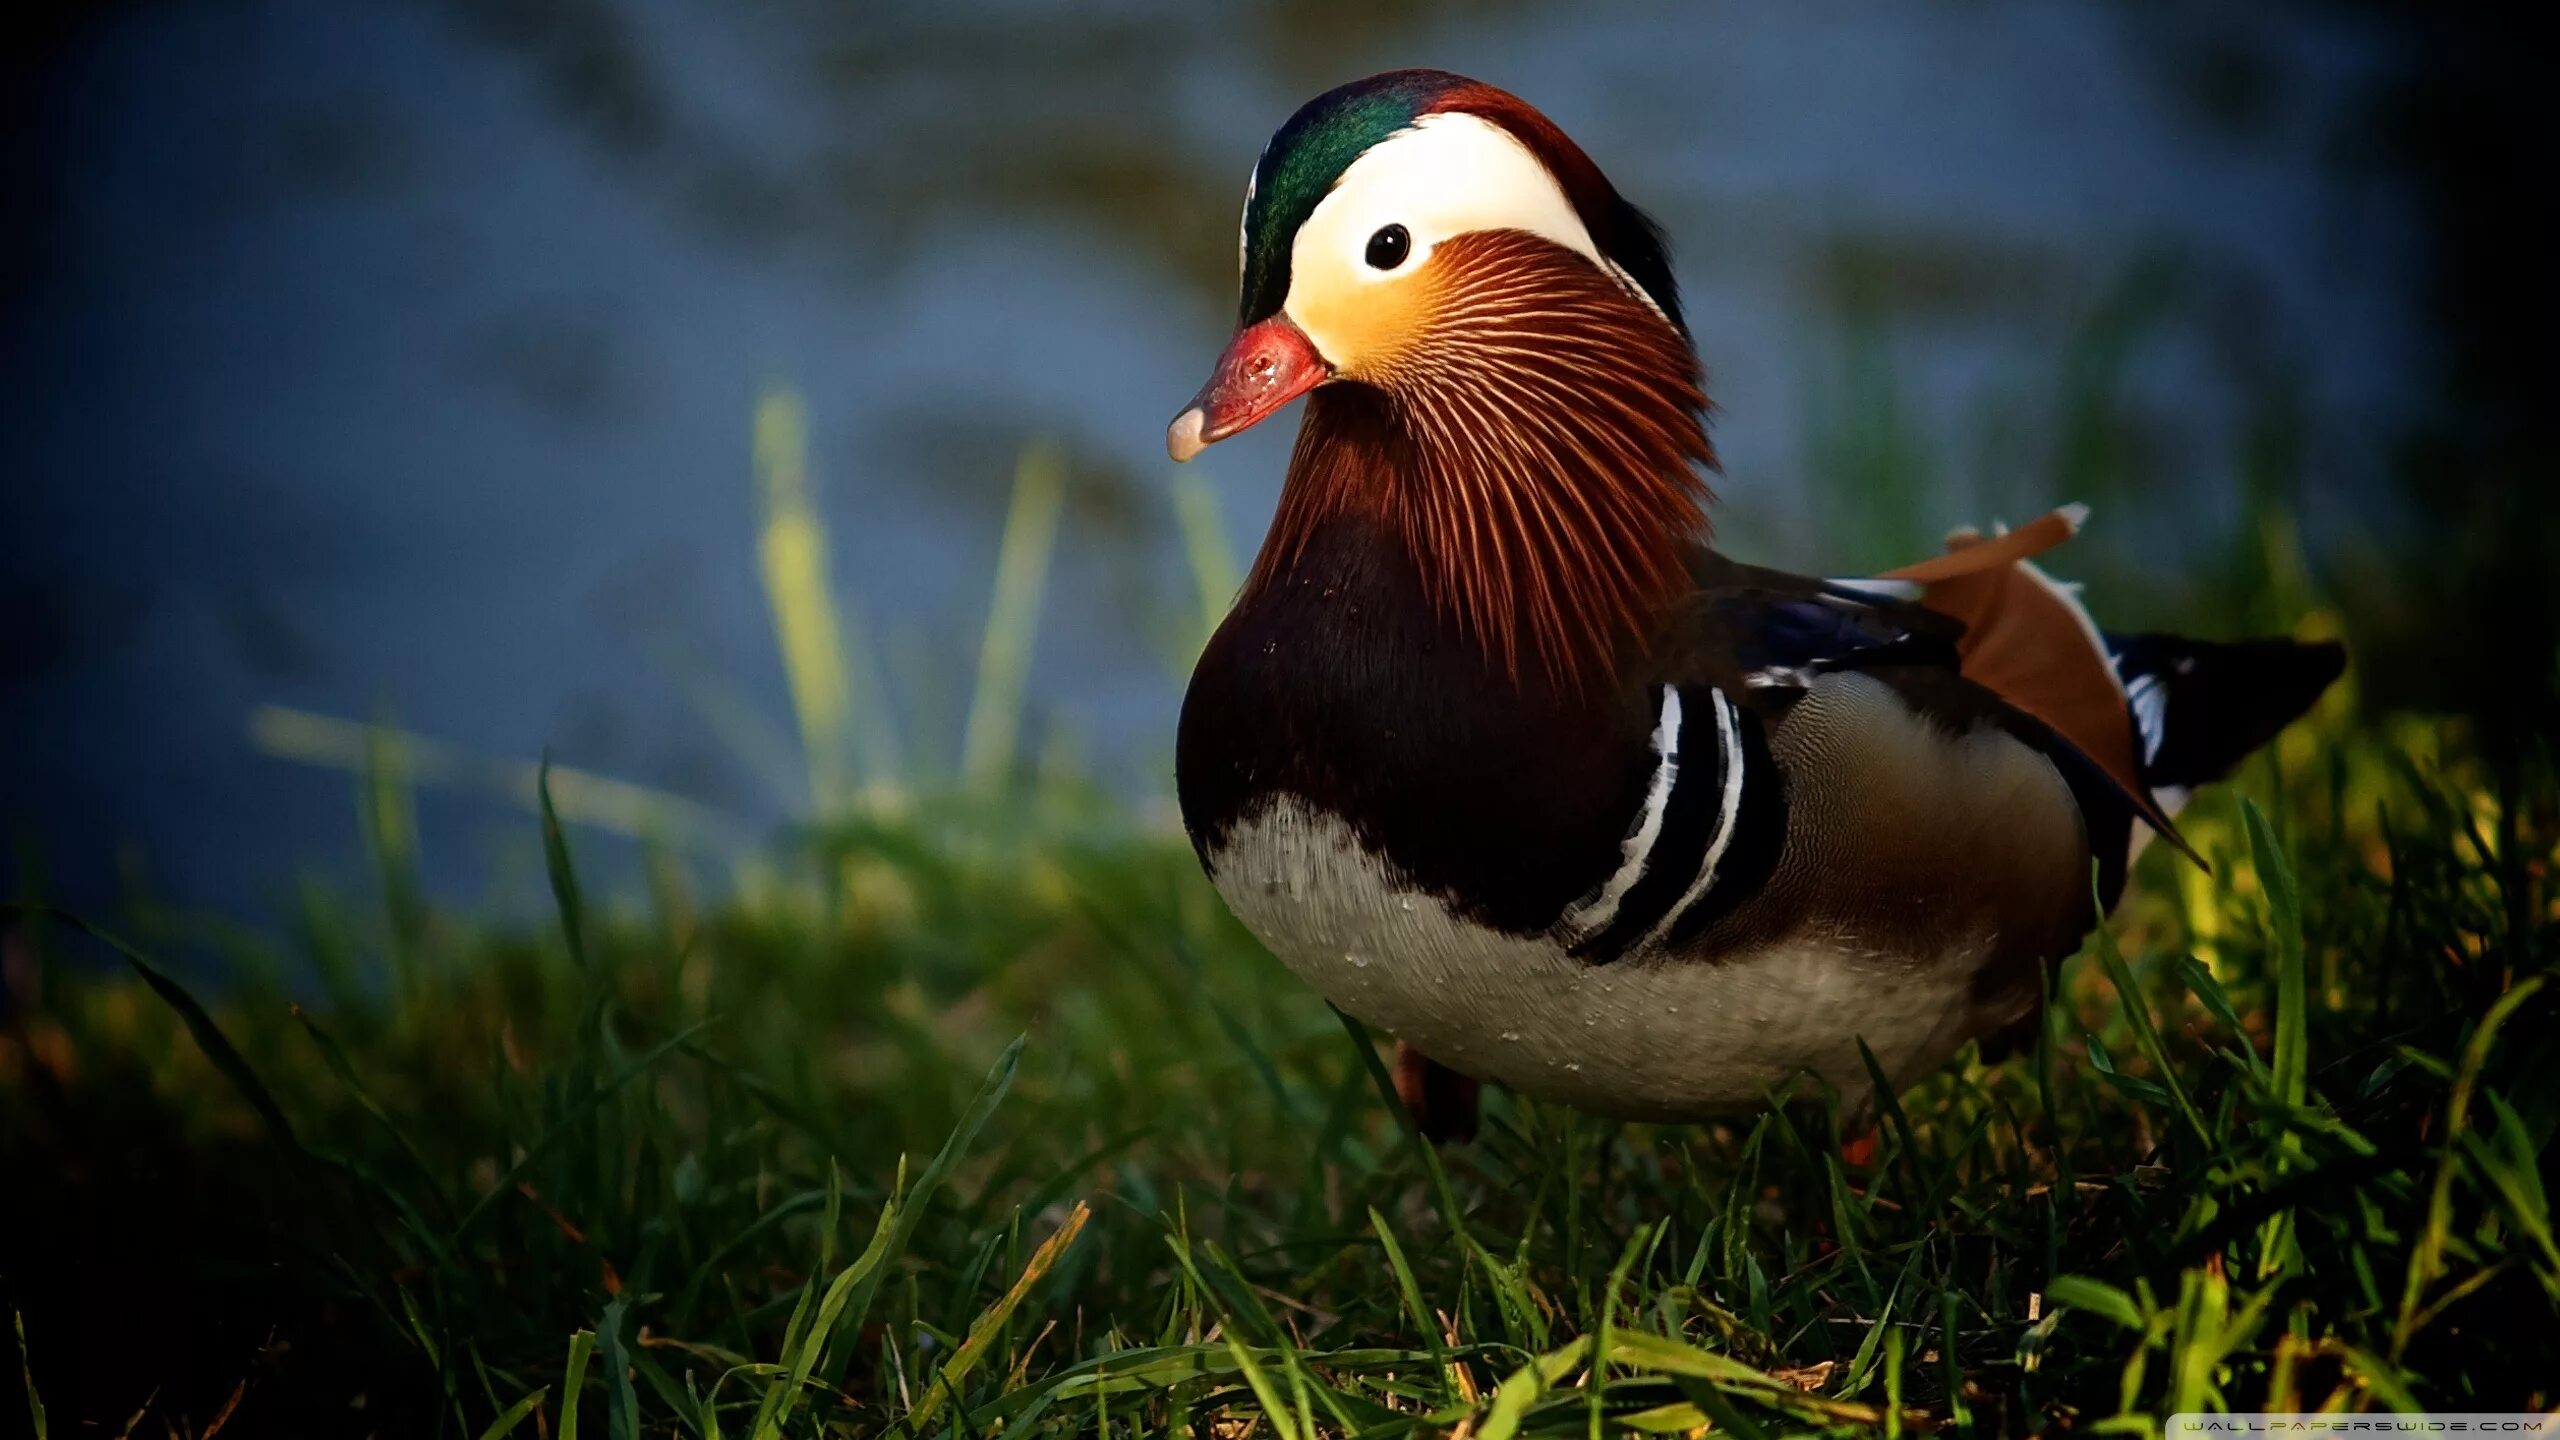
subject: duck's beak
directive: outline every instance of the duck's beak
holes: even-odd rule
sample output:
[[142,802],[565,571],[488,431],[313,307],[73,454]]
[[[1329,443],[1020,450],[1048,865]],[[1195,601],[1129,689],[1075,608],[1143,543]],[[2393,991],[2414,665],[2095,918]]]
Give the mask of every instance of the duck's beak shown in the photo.
[[1284,316],[1275,316],[1242,329],[1220,355],[1210,378],[1167,429],[1167,451],[1176,463],[1187,462],[1211,444],[1252,427],[1300,395],[1331,378],[1330,369],[1304,334]]

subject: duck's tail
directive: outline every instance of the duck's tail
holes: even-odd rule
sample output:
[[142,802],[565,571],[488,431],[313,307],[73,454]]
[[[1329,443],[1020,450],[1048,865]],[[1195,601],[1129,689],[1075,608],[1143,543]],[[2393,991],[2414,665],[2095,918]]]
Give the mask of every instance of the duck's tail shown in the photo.
[[2345,669],[2345,649],[2335,641],[2303,643],[2281,638],[2212,642],[2165,634],[2107,635],[2104,640],[2133,717],[2141,777],[2167,811],[2176,812],[2197,786],[2218,780],[2312,706]]

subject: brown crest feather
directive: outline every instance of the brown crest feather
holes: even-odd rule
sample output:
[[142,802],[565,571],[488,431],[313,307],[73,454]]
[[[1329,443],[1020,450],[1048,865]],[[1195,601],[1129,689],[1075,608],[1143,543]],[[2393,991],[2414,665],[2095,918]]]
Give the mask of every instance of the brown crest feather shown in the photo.
[[1656,311],[1584,256],[1536,236],[1510,231],[1466,234],[1440,244],[1426,264],[1434,291],[1419,332],[1381,374],[1313,392],[1271,531],[1247,584],[1251,591],[1283,575],[1320,524],[1347,511],[1378,513],[1402,535],[1432,600],[1515,681],[1531,665],[1550,683],[1606,682],[1618,654],[1688,587],[1687,557],[1708,537],[1702,469],[1715,465],[1702,420],[1708,404],[1694,352]]

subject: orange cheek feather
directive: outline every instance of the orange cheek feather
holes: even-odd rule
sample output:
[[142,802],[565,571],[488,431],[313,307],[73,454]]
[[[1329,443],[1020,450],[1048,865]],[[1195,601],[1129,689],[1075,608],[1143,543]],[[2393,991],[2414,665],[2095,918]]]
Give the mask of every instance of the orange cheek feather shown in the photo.
[[1445,282],[1436,255],[1408,275],[1372,282],[1355,279],[1327,287],[1291,313],[1305,332],[1315,337],[1339,376],[1376,382],[1391,375],[1426,330]]

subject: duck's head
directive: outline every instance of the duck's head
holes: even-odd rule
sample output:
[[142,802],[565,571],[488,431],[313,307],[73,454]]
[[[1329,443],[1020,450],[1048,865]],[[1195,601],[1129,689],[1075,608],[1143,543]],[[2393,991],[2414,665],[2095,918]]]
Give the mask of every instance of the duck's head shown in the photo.
[[1258,579],[1328,514],[1363,505],[1400,523],[1434,593],[1513,671],[1524,648],[1558,674],[1602,649],[1678,584],[1684,551],[1704,533],[1700,468],[1714,465],[1702,424],[1706,403],[1661,233],[1560,129],[1515,95],[1447,72],[1406,69],[1350,83],[1309,101],[1278,130],[1254,165],[1243,213],[1239,328],[1199,392],[1168,428],[1168,452],[1180,462],[1316,391]]
[[1305,104],[1272,136],[1249,177],[1242,220],[1239,330],[1199,393],[1168,429],[1168,449],[1177,462],[1253,425],[1318,385],[1341,379],[1391,390],[1468,359],[1461,348],[1479,333],[1463,323],[1472,308],[1533,313],[1551,291],[1576,299],[1595,287],[1632,302],[1686,348],[1678,297],[1660,230],[1616,190],[1583,151],[1547,118],[1509,92],[1447,72],[1405,69],[1346,84]]

